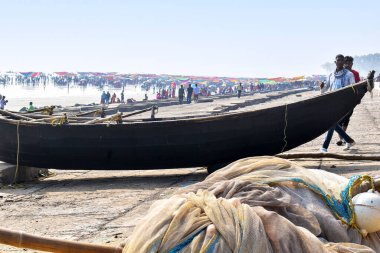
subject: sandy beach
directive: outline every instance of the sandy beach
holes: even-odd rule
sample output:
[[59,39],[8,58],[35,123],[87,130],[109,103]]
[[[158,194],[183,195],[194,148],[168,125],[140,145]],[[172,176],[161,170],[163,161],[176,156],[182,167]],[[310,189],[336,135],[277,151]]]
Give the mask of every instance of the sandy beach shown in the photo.
[[[3,186],[0,190],[0,220],[3,227],[14,230],[20,230],[37,235],[80,241],[116,245],[122,242],[132,233],[133,229],[147,211],[150,205],[156,200],[169,197],[177,190],[204,179],[208,175],[206,169],[200,168],[180,168],[171,170],[121,171],[98,171],[84,170],[80,171],[52,170],[52,176],[35,181],[21,184],[14,187]],[[361,103],[356,107],[349,126],[348,132],[358,144],[348,151],[343,151],[341,147],[336,146],[337,136],[335,133],[328,151],[340,154],[350,153],[357,154],[380,155],[380,96],[374,94],[373,99],[367,93]],[[364,161],[349,161],[330,159],[296,159],[296,161],[307,168],[315,168],[339,174],[348,177],[357,174],[379,175],[380,162]],[[271,94],[256,94],[252,96],[244,96],[240,100],[235,97],[216,100],[211,103],[205,103],[171,106],[160,109],[159,113],[160,117],[194,113],[206,114],[221,107],[267,96]],[[253,107],[259,108],[292,102],[319,94],[319,91],[308,91],[297,95],[293,94],[280,99],[270,100],[263,104],[238,109],[247,111]],[[288,152],[317,152],[322,144],[324,135],[315,139]],[[38,252],[31,250],[26,250],[4,246],[0,246],[0,252]]]

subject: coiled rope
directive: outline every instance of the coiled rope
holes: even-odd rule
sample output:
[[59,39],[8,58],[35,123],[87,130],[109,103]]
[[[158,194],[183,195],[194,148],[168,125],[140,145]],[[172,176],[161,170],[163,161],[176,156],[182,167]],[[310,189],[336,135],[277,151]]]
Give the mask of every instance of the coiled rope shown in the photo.
[[68,123],[68,119],[66,113],[61,117],[57,118],[56,118],[51,121],[51,125],[54,126],[67,124]]
[[119,124],[123,123],[122,122],[122,114],[120,113],[117,114],[109,118],[108,122],[111,123],[111,122],[115,122]]

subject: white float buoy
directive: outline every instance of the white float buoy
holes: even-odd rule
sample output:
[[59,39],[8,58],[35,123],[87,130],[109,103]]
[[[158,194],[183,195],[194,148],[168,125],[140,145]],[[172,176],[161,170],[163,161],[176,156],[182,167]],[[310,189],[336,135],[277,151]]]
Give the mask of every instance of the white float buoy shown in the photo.
[[376,192],[369,191],[369,192],[360,193],[353,197],[352,201],[354,209],[356,216],[356,225],[365,233],[370,233],[375,232],[380,230],[380,193]]

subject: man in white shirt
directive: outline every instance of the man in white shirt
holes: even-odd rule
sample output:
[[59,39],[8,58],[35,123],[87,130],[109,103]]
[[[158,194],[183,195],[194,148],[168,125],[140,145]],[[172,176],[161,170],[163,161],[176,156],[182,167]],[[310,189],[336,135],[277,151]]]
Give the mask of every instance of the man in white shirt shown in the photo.
[[194,101],[197,102],[198,102],[200,91],[199,86],[198,88],[198,84],[195,84],[194,91]]
[[9,100],[5,100],[6,97],[5,96],[1,96],[0,94],[0,109],[3,110],[4,110],[6,105],[8,101]]
[[[326,83],[322,82],[320,86],[322,93],[329,91],[333,91],[342,88],[351,84],[355,83],[355,79],[353,73],[348,70],[344,68],[344,56],[340,54],[335,57],[336,70],[328,76]],[[333,135],[334,130],[339,134],[346,143],[344,150],[347,150],[355,144],[354,140],[338,125],[340,124],[334,124],[328,131],[324,142],[320,151],[326,153]]]
[[335,71],[328,76],[326,83],[322,83],[321,88],[321,92],[324,93],[324,92],[336,90],[355,83],[355,79],[353,73],[347,69],[344,68],[344,56],[342,55],[338,55],[336,56],[336,60],[335,62],[337,67]]

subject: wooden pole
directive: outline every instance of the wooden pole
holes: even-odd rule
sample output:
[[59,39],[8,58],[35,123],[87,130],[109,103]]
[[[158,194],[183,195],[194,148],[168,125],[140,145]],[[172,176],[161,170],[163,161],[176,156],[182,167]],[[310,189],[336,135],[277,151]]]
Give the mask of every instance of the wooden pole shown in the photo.
[[100,123],[111,120],[119,116],[121,117],[122,115],[123,114],[119,112],[115,114],[105,118],[97,118],[86,122],[83,124],[89,124]]
[[365,160],[376,161],[380,161],[380,156],[366,155],[343,154],[329,153],[281,153],[283,154],[278,154],[274,156],[286,159],[309,158],[331,158],[345,160]]
[[32,118],[28,117],[15,113],[4,110],[1,110],[0,108],[0,114],[4,115],[5,116],[9,116],[17,119],[21,119],[30,121],[33,120]]
[[149,111],[151,111],[153,107],[149,107],[149,108],[144,109],[131,113],[123,115],[122,114],[122,118],[124,118],[139,114]]
[[36,250],[52,252],[57,253],[91,253],[95,252],[100,253],[122,253],[122,248],[118,246],[109,246],[78,242],[71,241],[38,236],[33,235],[22,232],[14,231],[2,228],[0,228],[0,243],[20,248],[27,248]]
[[34,119],[30,122],[40,122],[51,121],[55,119],[59,119],[65,116],[66,115],[63,115],[59,116],[53,116],[42,118],[36,119]]
[[[77,114],[75,116],[79,117],[87,115],[92,114],[99,112],[101,112],[102,108],[98,108],[100,109],[92,110],[90,111]],[[107,111],[107,109],[104,110]]]
[[151,107],[134,112],[127,114],[123,114],[119,112],[115,114],[105,118],[99,118],[95,119],[85,122],[85,124],[89,124],[98,123],[104,122],[116,117],[119,116],[123,119],[124,118],[139,114],[150,111],[153,109],[157,109],[159,107],[155,106],[152,106],[154,107]]

